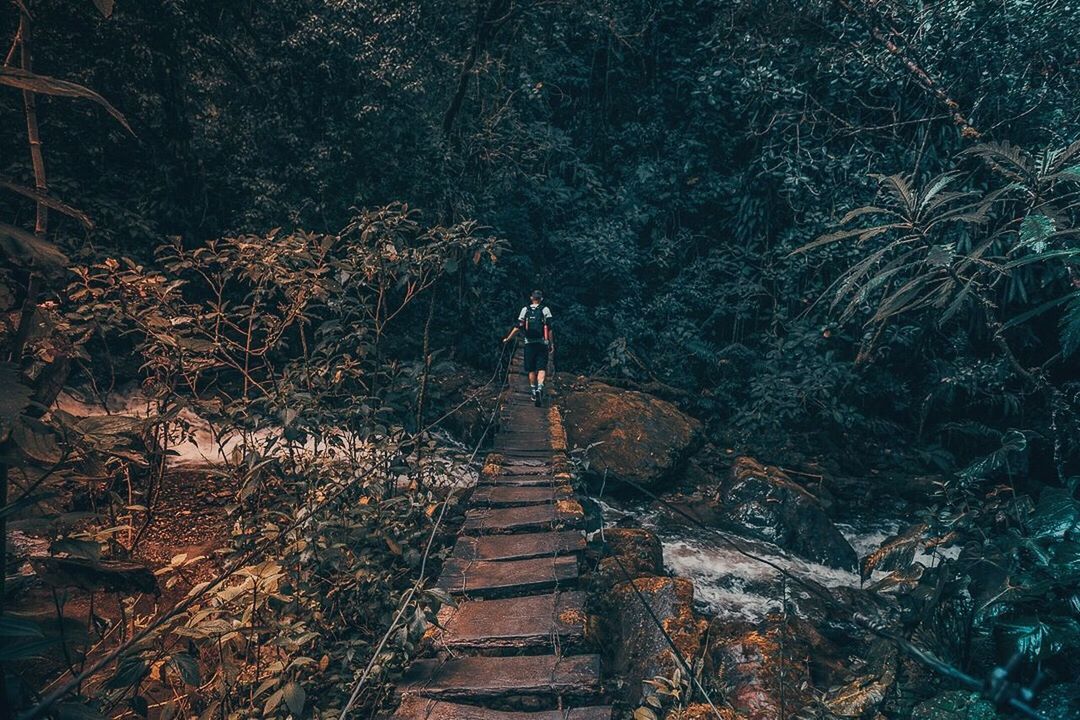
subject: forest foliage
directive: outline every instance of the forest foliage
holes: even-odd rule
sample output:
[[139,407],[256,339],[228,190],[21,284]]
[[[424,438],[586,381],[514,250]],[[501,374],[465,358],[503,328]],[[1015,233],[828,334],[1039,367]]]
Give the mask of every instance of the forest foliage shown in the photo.
[[[110,498],[106,536],[80,539],[57,526],[56,540],[88,542],[119,558],[129,553],[188,409],[243,438],[246,451],[229,464],[244,510],[237,547],[280,521],[261,499],[277,495],[305,508],[340,480],[349,439],[381,438],[388,463],[422,414],[421,376],[433,349],[484,366],[527,290],[542,286],[558,319],[559,365],[664,388],[708,424],[712,439],[781,461],[819,461],[836,473],[937,474],[941,492],[927,499],[925,538],[957,537],[966,549],[929,596],[972,597],[965,621],[1046,662],[1080,648],[1077,478],[1080,474],[1080,283],[1076,218],[1080,186],[1079,6],[1062,2],[699,0],[574,2],[325,0],[90,2],[22,1],[0,9],[0,27],[11,42],[0,80],[0,223],[4,364],[5,464],[42,464],[55,477],[94,477],[138,493]],[[278,537],[278,566],[250,570],[245,588],[270,587],[262,602],[293,604],[324,616],[337,596],[321,592],[368,559],[319,555],[333,570],[305,579],[305,595],[291,592],[305,548]],[[388,464],[378,493],[398,509],[373,519],[355,502],[313,542],[347,556],[342,537],[397,528],[388,549],[417,546],[415,520],[435,502],[428,488],[399,502]],[[98,427],[35,408],[66,384],[92,388],[103,398],[135,377],[155,403],[150,418]],[[269,687],[223,671],[212,697],[276,697],[280,712],[298,697],[285,666]],[[32,95],[49,181],[43,184],[28,139],[24,90]],[[997,589],[972,591],[971,562],[1009,568]],[[6,502],[5,515],[50,484],[27,472]],[[328,446],[325,467],[298,463],[294,453],[313,439]],[[33,16],[33,68],[21,63],[16,28]],[[364,585],[368,600],[404,591],[399,576]],[[273,631],[299,649],[311,627],[297,623]],[[966,647],[941,650],[960,665],[977,661]],[[113,693],[139,684],[129,664]],[[164,639],[139,671],[170,655]],[[133,526],[125,547],[107,528]],[[233,598],[224,598],[206,622],[219,622]]]

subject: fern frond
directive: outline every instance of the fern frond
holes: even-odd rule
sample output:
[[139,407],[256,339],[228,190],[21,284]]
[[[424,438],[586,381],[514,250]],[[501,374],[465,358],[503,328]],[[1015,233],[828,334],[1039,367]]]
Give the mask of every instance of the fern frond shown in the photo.
[[1080,348],[1080,291],[1072,293],[1060,322],[1059,335],[1063,355],[1068,358]]
[[968,155],[981,158],[994,170],[1015,181],[1027,183],[1033,179],[1034,173],[1033,158],[1021,148],[1005,141],[981,144],[962,152],[961,155]]

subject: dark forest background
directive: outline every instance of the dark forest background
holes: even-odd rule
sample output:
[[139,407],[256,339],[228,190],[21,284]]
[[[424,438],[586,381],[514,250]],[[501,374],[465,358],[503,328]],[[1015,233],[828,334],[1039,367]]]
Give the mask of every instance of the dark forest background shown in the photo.
[[[556,318],[558,371],[589,373],[667,397],[706,423],[711,443],[860,478],[932,475],[943,483],[942,517],[963,527],[1005,555],[1031,551],[1037,594],[1009,596],[1019,645],[1034,657],[1058,657],[1080,646],[1076,493],[1080,471],[1080,241],[1075,230],[1080,189],[1080,5],[1062,0],[974,1],[724,0],[484,1],[276,0],[34,1],[34,72],[91,87],[125,116],[130,132],[96,102],[42,93],[36,103],[51,193],[93,219],[92,231],[65,213],[52,213],[46,238],[80,267],[126,256],[135,266],[192,272],[196,249],[220,238],[296,238],[357,237],[334,262],[356,262],[370,226],[448,249],[425,301],[405,304],[392,332],[377,331],[371,357],[409,364],[436,348],[444,359],[490,372],[500,340],[531,289],[543,288]],[[83,333],[68,384],[102,384],[102,372],[134,379],[147,355],[137,333]],[[25,188],[34,186],[21,94],[0,86],[0,178]],[[13,238],[0,280],[8,340],[26,301],[29,273]],[[32,195],[0,192],[0,219],[27,232],[35,225]],[[39,300],[60,304],[83,301],[66,277],[43,287]],[[5,51],[19,21],[18,3],[0,8]],[[123,328],[100,304],[80,314],[80,322]],[[307,337],[283,330],[278,356],[297,357]],[[986,494],[1004,483],[1017,505]],[[1044,521],[1024,525],[1037,502]],[[370,376],[363,391],[382,397]]]
[[[93,104],[46,97],[40,116],[53,190],[96,220],[91,236],[69,221],[53,231],[76,254],[118,252],[143,260],[169,235],[192,247],[208,239],[281,227],[333,232],[346,224],[350,207],[405,202],[430,223],[474,220],[510,243],[505,260],[440,298],[438,312],[460,359],[485,360],[529,288],[543,287],[559,319],[559,366],[671,384],[722,430],[768,446],[919,445],[938,462],[964,463],[972,437],[943,437],[944,423],[975,419],[997,432],[1025,426],[1047,433],[1047,402],[991,340],[985,301],[1002,324],[1076,288],[1065,256],[980,276],[959,309],[944,317],[952,297],[866,325],[882,298],[911,278],[942,269],[923,253],[890,278],[846,288],[868,287],[842,323],[829,308],[839,278],[887,236],[794,253],[882,192],[873,174],[901,175],[917,190],[945,171],[956,173],[953,188],[987,194],[1014,180],[969,153],[984,143],[997,143],[1030,167],[1021,181],[1038,184],[1039,162],[1073,142],[1078,124],[1076,40],[1068,30],[1080,11],[1061,3],[886,3],[864,8],[841,2],[436,3],[275,1],[124,3],[106,20],[89,4],[41,2],[35,9],[37,69],[94,88],[127,115],[134,137]],[[1069,203],[1047,210],[1044,196],[1020,194],[992,208],[998,240],[985,255],[999,267],[1025,253],[1019,225],[1030,214],[1050,218],[1048,251],[1075,247]],[[1042,366],[1053,384],[1071,379],[1056,323],[1066,305],[1057,305],[1007,335],[1021,366]],[[959,261],[988,231],[984,225],[945,222],[926,242]],[[0,139],[5,176],[28,184],[32,177],[23,137],[15,130]],[[5,128],[22,124],[20,104],[4,102],[0,115]],[[23,220],[30,208],[6,195],[4,214]]]

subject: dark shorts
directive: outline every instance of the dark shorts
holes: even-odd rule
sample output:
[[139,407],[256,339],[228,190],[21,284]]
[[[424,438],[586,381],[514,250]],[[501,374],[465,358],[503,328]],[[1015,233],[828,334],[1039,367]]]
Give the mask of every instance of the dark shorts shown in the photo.
[[539,342],[525,344],[524,349],[524,370],[528,373],[537,372],[542,370],[546,371],[548,352],[548,344]]

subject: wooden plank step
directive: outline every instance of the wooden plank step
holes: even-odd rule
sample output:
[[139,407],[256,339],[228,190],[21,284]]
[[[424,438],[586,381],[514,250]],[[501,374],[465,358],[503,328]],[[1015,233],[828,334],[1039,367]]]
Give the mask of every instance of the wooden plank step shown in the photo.
[[554,452],[549,443],[541,443],[529,444],[525,443],[509,445],[510,444],[497,443],[493,448],[493,452],[497,452],[509,458],[522,456],[527,457],[548,457],[553,456]]
[[462,529],[462,533],[490,534],[520,532],[528,530],[557,529],[578,525],[584,519],[584,513],[580,504],[575,500],[558,500],[555,504],[502,508],[471,508],[466,513]]
[[533,712],[493,710],[481,707],[412,696],[405,697],[392,720],[611,720],[614,716],[612,706],[598,706]]
[[573,583],[578,577],[578,563],[576,555],[501,561],[467,560],[451,557],[445,561],[436,585],[448,592],[477,597],[508,596],[512,594],[551,590]]
[[548,467],[548,473],[538,474],[522,475],[481,476],[477,483],[477,487],[490,486],[523,487],[552,487],[556,482]]
[[577,530],[507,535],[463,536],[458,538],[453,551],[453,557],[466,560],[485,560],[500,561],[559,555],[571,555],[585,550],[586,542],[582,533]]
[[403,699],[392,720],[613,720],[613,710],[612,706],[600,706],[533,712],[491,710],[486,708],[413,696],[408,696]]
[[503,463],[500,467],[500,474],[520,476],[550,474],[552,471],[551,465],[544,463],[513,464]]
[[492,507],[503,507],[554,503],[557,498],[567,498],[572,496],[572,489],[568,486],[525,486],[499,485],[480,486],[474,491],[470,499],[473,505]]
[[405,674],[399,687],[403,694],[438,699],[478,701],[529,696],[558,696],[583,697],[597,693],[600,688],[599,655],[585,655],[562,657],[553,655],[527,656],[506,657],[462,657],[446,660],[432,659],[416,661]]
[[463,602],[456,608],[445,605],[438,614],[440,629],[435,629],[431,636],[438,649],[485,651],[483,650],[521,650],[558,647],[563,648],[577,645],[584,641],[586,620],[585,593],[574,591],[514,598]]
[[501,448],[495,451],[502,455],[503,465],[523,464],[523,461],[543,461],[550,462],[555,451],[550,448],[524,449],[519,448],[511,449]]

